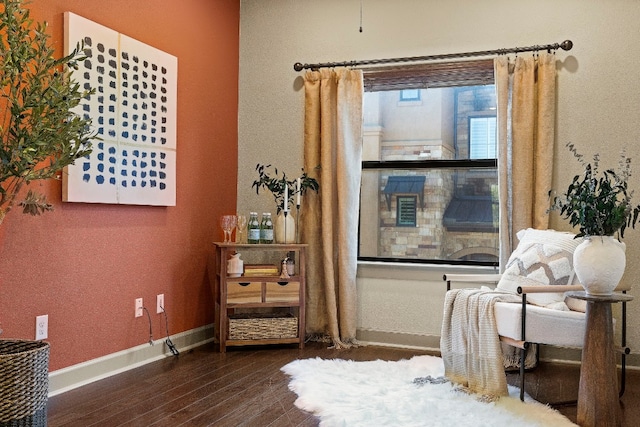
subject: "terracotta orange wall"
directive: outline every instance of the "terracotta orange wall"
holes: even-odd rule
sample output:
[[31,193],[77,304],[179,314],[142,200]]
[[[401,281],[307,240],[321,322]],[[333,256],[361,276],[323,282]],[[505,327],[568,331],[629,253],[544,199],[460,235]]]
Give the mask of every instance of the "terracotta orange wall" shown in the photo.
[[222,238],[217,219],[221,214],[234,212],[236,204],[239,20],[240,0],[156,0],[142,1],[120,0],[34,0],[30,5],[33,19],[47,21],[57,52],[63,52],[63,12],[70,11],[176,56],[178,61],[177,207],[161,207],[68,203],[61,203],[61,183],[57,181],[31,184],[44,190],[56,210],[41,217],[29,217],[16,210],[8,214],[0,229],[0,328],[4,330],[0,338],[34,339],[35,316],[49,314],[50,371],[146,343],[149,338],[147,317],[134,318],[134,300],[140,296],[151,313],[155,339],[165,336],[163,317],[155,312],[155,295],[164,293],[171,335],[213,322],[212,301],[206,267],[211,242]]

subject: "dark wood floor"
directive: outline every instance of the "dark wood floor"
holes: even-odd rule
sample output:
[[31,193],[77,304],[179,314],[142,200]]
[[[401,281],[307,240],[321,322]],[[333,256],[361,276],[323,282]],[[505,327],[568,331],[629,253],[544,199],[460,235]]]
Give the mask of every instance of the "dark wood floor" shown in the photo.
[[[222,355],[211,344],[99,381],[51,398],[48,405],[49,427],[66,426],[211,426],[318,426],[317,418],[293,406],[296,395],[287,388],[289,377],[279,370],[285,364],[298,358],[340,358],[356,360],[396,360],[428,353],[411,350],[368,346],[346,350],[329,350],[325,344],[309,343],[303,351],[290,346],[282,348],[235,348]],[[580,372],[577,367],[568,365],[541,364],[536,370],[527,374],[527,392],[542,402],[576,399]],[[630,371],[627,377],[627,390],[621,401],[623,416],[623,426],[636,426],[640,417],[640,372]],[[557,408],[575,422],[576,406]],[[516,374],[508,374],[509,382],[516,384]]]

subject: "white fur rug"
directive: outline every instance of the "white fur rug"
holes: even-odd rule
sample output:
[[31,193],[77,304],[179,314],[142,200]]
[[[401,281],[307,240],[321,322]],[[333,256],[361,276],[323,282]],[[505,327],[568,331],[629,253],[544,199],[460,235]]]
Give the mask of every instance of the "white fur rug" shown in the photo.
[[281,369],[292,378],[288,387],[297,394],[296,406],[319,417],[321,426],[329,427],[340,426],[348,427],[365,426],[369,427],[384,426],[403,427],[434,426],[471,426],[475,427],[482,426],[575,426],[572,422],[557,411],[526,396],[527,403],[519,401],[519,388],[509,387],[510,396],[501,398],[495,402],[488,403],[479,401],[477,395],[471,395],[456,389],[451,383],[427,384],[414,383],[414,379],[429,376],[436,378],[444,374],[443,359],[431,356],[418,356],[396,362],[383,361],[357,362],[339,359],[306,359],[293,361]]

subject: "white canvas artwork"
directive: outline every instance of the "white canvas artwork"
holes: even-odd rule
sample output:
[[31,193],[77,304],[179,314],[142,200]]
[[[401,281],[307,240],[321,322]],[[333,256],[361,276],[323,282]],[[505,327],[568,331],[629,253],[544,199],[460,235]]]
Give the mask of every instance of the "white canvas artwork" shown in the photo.
[[176,205],[176,136],[177,58],[148,45],[70,12],[65,12],[65,54],[71,52],[79,42],[84,42],[85,59],[73,73],[73,77],[83,88],[95,88],[95,93],[82,101],[76,113],[92,119],[92,126],[102,140],[93,142],[93,151],[90,156],[80,159],[65,169],[63,176],[63,200],[67,202],[82,202],[171,206]]

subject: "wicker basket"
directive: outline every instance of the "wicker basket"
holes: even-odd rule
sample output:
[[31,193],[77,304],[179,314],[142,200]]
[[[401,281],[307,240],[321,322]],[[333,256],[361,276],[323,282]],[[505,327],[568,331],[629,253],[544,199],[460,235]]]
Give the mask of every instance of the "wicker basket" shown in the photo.
[[298,337],[298,319],[290,313],[245,313],[241,314],[236,314],[229,317],[229,340],[250,340],[271,339],[294,338]]
[[0,427],[47,426],[48,369],[50,345],[46,342],[40,341],[12,340],[0,340]]

